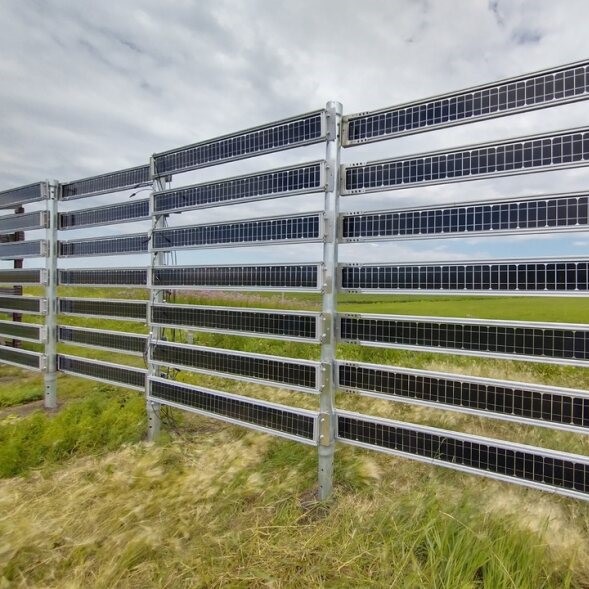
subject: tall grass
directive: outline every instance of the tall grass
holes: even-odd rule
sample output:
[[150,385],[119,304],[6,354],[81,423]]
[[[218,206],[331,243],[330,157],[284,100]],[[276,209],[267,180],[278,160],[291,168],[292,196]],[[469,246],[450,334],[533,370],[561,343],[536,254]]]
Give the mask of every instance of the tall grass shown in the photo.
[[0,477],[9,477],[21,474],[41,465],[60,462],[72,456],[117,448],[123,443],[139,441],[144,436],[145,426],[145,408],[143,398],[135,393],[113,392],[112,387],[102,386],[101,390],[88,393],[83,399],[72,402],[54,416],[38,412],[21,419],[6,419],[0,422]]
[[587,560],[589,512],[578,504],[529,491],[509,488],[492,481],[476,481],[464,474],[433,471],[426,466],[345,448],[338,455],[338,487],[330,504],[317,503],[312,496],[316,465],[314,449],[198,419],[187,437],[166,445],[128,447],[106,456],[77,459],[58,471],[38,471],[31,476],[0,481],[0,580],[8,587],[251,587],[298,588],[319,587],[551,588],[586,587],[589,580]]

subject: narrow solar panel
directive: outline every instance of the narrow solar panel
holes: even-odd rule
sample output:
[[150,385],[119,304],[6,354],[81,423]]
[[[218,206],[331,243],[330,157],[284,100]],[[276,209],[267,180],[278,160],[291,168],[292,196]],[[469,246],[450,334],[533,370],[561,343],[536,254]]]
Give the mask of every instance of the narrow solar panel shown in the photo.
[[25,341],[40,342],[45,340],[45,332],[44,327],[37,325],[25,323],[9,321],[0,321],[0,338],[16,339]]
[[143,355],[145,351],[147,340],[147,336],[126,333],[94,329],[58,326],[58,341],[64,343],[93,348],[99,348],[122,352],[134,355]]
[[446,94],[375,111],[349,115],[343,118],[343,145],[348,146],[361,143],[372,142],[415,133],[528,111],[586,99],[589,94],[589,61],[583,61]]
[[147,233],[140,233],[113,237],[89,238],[79,240],[65,241],[59,241],[59,257],[66,257],[100,256],[147,252],[149,237]]
[[320,314],[301,311],[290,311],[187,305],[156,304],[151,306],[151,322],[156,325],[188,329],[197,331],[214,332],[293,340],[318,341],[319,335],[318,323],[320,319]]
[[47,283],[47,271],[44,269],[30,269],[4,269],[0,270],[0,283],[4,284],[19,285],[31,285],[36,284],[43,285]]
[[324,162],[314,162],[291,167],[278,169],[189,186],[154,193],[154,207],[156,213],[166,213],[220,206],[323,191],[326,183]]
[[530,136],[427,153],[359,164],[343,165],[342,194],[352,194],[393,190],[411,187],[527,173],[585,166],[589,158],[589,128],[581,128],[559,132]]
[[296,215],[296,216],[263,218],[252,220],[226,222],[222,223],[170,228],[156,230],[153,234],[153,248],[159,250],[173,250],[191,248],[239,246],[296,242],[301,243],[321,241],[324,236],[323,213]]
[[381,211],[347,214],[341,216],[341,232],[342,240],[347,242],[426,238],[437,237],[467,237],[475,234],[496,235],[522,233],[537,233],[547,231],[580,230],[584,231],[589,229],[589,193],[579,194],[549,195],[516,199],[497,200],[406,209],[393,211]]
[[137,368],[72,356],[59,354],[57,358],[58,370],[64,373],[87,378],[93,380],[113,384],[127,388],[143,391],[145,390],[146,370]]
[[343,390],[381,399],[445,409],[542,426],[585,433],[589,433],[589,395],[586,391],[507,381],[389,366],[349,362],[337,362],[338,387]]
[[0,243],[0,259],[17,259],[29,257],[43,257],[47,255],[47,244],[46,240],[32,240],[30,241],[16,241],[8,243]]
[[153,155],[153,176],[157,177],[187,171],[273,152],[316,143],[322,141],[325,136],[325,111],[321,110],[253,128]]
[[149,219],[149,199],[141,199],[108,206],[104,206],[76,211],[72,211],[59,214],[59,229],[64,230],[115,224],[138,221]]
[[7,190],[0,192],[0,209],[15,208],[22,204],[39,201],[48,198],[48,187],[46,183],[35,183]]
[[153,377],[149,379],[149,393],[148,400],[182,409],[250,428],[310,444],[316,444],[316,426],[318,413],[267,402],[201,387],[197,387]]
[[59,313],[66,315],[99,317],[125,320],[140,321],[146,322],[147,316],[147,303],[142,301],[114,300],[79,298],[58,298]]
[[9,347],[0,345],[0,363],[2,363],[35,370],[45,370],[45,355],[38,353]]
[[36,211],[28,213],[0,216],[0,234],[7,234],[22,231],[46,228],[47,226],[48,217],[46,211]]
[[95,176],[67,183],[61,186],[61,196],[62,200],[70,200],[90,196],[138,188],[151,184],[149,165],[144,165]]
[[465,293],[523,295],[571,295],[576,296],[589,294],[589,260],[537,260],[523,260],[467,262],[445,262],[441,263],[369,265],[344,265],[340,267],[340,283],[343,290],[355,292],[389,293],[461,294]]
[[59,285],[104,287],[113,286],[128,287],[132,288],[147,285],[147,270],[144,268],[116,268],[112,269],[60,269],[58,279]]
[[403,422],[371,417],[349,412],[337,411],[337,440],[346,443],[463,471],[587,500],[589,499],[589,461],[588,457],[512,443]]
[[472,320],[452,318],[393,315],[341,314],[339,318],[340,336],[341,341],[359,343],[363,345],[382,346],[391,348],[466,355],[473,355],[585,366],[589,366],[589,325],[485,320]]
[[154,363],[172,366],[206,374],[260,383],[271,386],[275,386],[309,392],[317,392],[319,384],[318,380],[318,363],[304,360],[297,360],[273,356],[199,346],[158,342],[151,348],[151,358]]
[[157,288],[191,288],[196,289],[203,288],[209,290],[226,289],[272,290],[319,291],[321,274],[319,264],[307,264],[303,265],[279,265],[199,266],[156,267],[152,270],[153,274],[152,287]]
[[43,299],[25,296],[0,296],[0,312],[20,312],[28,314],[45,314],[46,310],[46,300]]

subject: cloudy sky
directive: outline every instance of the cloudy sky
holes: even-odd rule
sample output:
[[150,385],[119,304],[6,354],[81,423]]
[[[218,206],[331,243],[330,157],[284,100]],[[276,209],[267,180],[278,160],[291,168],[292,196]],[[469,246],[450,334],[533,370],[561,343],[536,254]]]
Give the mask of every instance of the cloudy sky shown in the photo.
[[[587,58],[589,54],[589,4],[583,0],[365,0],[357,3],[350,0],[121,0],[101,3],[78,0],[0,0],[0,160],[2,172],[1,189],[49,178],[68,181],[147,162],[152,153],[322,107],[329,100],[339,100],[347,113],[379,108]],[[342,161],[362,161],[515,136],[589,125],[589,103],[580,103],[344,150]],[[565,237],[487,238],[341,247],[341,259],[387,261],[587,254],[589,234],[575,232]],[[449,202],[589,189],[589,170],[572,170],[342,199],[342,209],[380,209],[419,203]],[[215,209],[172,217],[172,225],[321,209],[323,203],[317,195]],[[318,261],[319,248],[286,246],[192,253],[181,256],[182,263],[215,263],[290,260]],[[174,177],[175,186],[323,157],[320,146],[230,164]],[[128,198],[128,193],[74,202],[70,208],[101,204]],[[100,235],[145,231],[145,225],[129,224],[100,230]],[[140,258],[122,257],[111,264],[141,264]],[[78,260],[73,266],[104,265],[104,260]],[[64,239],[92,235],[86,231],[61,235]]]

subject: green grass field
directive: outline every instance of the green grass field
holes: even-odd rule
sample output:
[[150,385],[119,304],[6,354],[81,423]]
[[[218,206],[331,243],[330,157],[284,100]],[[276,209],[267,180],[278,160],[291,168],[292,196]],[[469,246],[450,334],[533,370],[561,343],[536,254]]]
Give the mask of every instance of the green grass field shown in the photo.
[[[164,411],[164,433],[157,445],[142,443],[146,429],[143,395],[105,384],[59,375],[60,411],[52,415],[23,404],[43,398],[42,377],[3,365],[0,369],[0,587],[385,587],[488,588],[589,587],[589,506],[581,502],[351,447],[337,447],[335,496],[327,503],[316,502],[316,449],[176,411]],[[459,297],[375,297],[347,294],[340,301],[341,311],[589,323],[589,307],[583,299]],[[344,345],[338,349],[341,358],[589,389],[589,369]],[[341,408],[589,455],[589,440],[585,436],[338,393],[335,404]],[[318,409],[316,396],[183,372],[173,375],[180,380],[296,406]],[[317,345],[210,334],[195,334],[195,343],[301,358],[319,358]],[[319,309],[315,295],[182,296],[176,302],[276,308]],[[141,367],[143,358],[61,344],[60,351]],[[141,324],[63,316],[60,323],[145,333]],[[144,299],[145,291],[70,289],[61,295]]]

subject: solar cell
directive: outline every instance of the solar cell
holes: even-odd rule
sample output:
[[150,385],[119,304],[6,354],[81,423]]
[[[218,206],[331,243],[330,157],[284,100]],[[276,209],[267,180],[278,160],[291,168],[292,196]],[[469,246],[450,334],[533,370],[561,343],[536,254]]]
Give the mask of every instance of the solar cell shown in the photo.
[[325,111],[317,111],[268,124],[157,154],[153,158],[153,176],[157,177],[251,157],[271,152],[312,144],[322,141],[325,136]]
[[151,359],[155,363],[178,367],[202,373],[249,381],[310,392],[318,391],[318,363],[309,361],[288,359],[276,356],[271,356],[198,346],[157,342],[151,349]]
[[154,208],[157,213],[178,212],[186,210],[214,207],[229,204],[317,192],[324,190],[325,184],[324,162],[314,162],[307,164],[274,170],[189,186],[154,193]]
[[320,287],[319,283],[320,275],[318,263],[304,265],[279,265],[197,266],[156,267],[152,270],[153,274],[152,287],[157,288],[205,288],[209,290],[218,289],[278,290],[283,289],[309,291],[318,291]]
[[147,342],[147,337],[143,335],[138,335],[126,333],[93,329],[59,326],[58,329],[58,341],[79,346],[95,348],[102,348],[134,355],[144,355]]
[[74,286],[79,285],[100,287],[111,286],[129,287],[146,286],[147,282],[147,270],[144,268],[126,268],[104,269],[60,269],[58,272],[59,276],[58,281],[60,285],[67,285]]
[[299,339],[307,341],[317,341],[319,332],[317,324],[320,318],[320,314],[297,311],[264,310],[258,309],[164,304],[151,306],[152,324],[174,327],[187,328],[192,330],[229,333],[288,339]]
[[59,354],[57,357],[58,371],[66,373],[89,378],[91,379],[114,384],[137,390],[145,390],[146,370],[99,361]]
[[501,358],[530,360],[563,364],[587,365],[589,358],[589,325],[521,322],[486,320],[472,320],[453,318],[406,316],[399,315],[339,315],[340,340],[371,345],[380,345],[393,348],[467,355],[491,356]]
[[99,299],[76,298],[58,298],[59,311],[61,314],[70,315],[101,317],[116,318],[127,320],[140,320],[146,323],[147,315],[147,303],[143,301],[111,300]]
[[44,356],[38,353],[14,348],[0,345],[0,363],[8,364],[35,370],[44,370]]
[[16,214],[0,216],[0,234],[12,233],[18,231],[46,228],[48,216],[45,211],[36,211],[30,213],[20,214]]
[[528,421],[532,424],[587,433],[589,426],[589,394],[585,391],[514,382],[405,368],[348,362],[337,362],[338,386],[344,390],[377,398],[447,409],[524,423]]
[[492,235],[511,233],[572,230],[589,230],[589,195],[583,193],[578,195],[549,195],[531,198],[488,201],[390,211],[381,211],[341,215],[341,233],[343,241],[372,241],[392,239],[399,239],[470,236],[474,233]]
[[61,185],[61,200],[67,200],[137,188],[151,184],[149,165],[143,165],[87,178],[67,183]]
[[558,169],[585,166],[589,158],[589,127],[518,138],[505,141],[474,145],[448,150],[432,152],[361,164],[344,165],[342,194],[352,194],[400,189],[412,186],[437,184]]
[[43,257],[47,255],[47,242],[44,240],[32,240],[30,241],[18,241],[7,243],[0,243],[0,259],[16,259],[30,257]]
[[261,401],[242,396],[155,378],[150,378],[150,400],[217,418],[247,427],[254,427],[263,431],[308,443],[314,443],[316,438],[316,426],[317,414],[309,411]]
[[35,183],[28,185],[10,189],[0,192],[0,209],[11,208],[15,208],[22,204],[39,201],[48,198],[48,188],[46,183]]
[[491,292],[501,294],[561,294],[584,295],[589,293],[589,261],[585,260],[537,260],[483,261],[475,263],[461,262],[385,265],[342,265],[340,282],[342,289],[350,291],[377,292],[403,292],[416,291],[462,294],[466,291],[476,293],[487,294]]
[[303,242],[318,241],[322,239],[324,233],[322,212],[317,214],[286,217],[263,218],[252,220],[227,222],[223,223],[161,229],[153,231],[154,249],[162,250],[239,245],[257,245],[261,243],[292,242]]
[[59,257],[72,257],[93,256],[114,255],[147,252],[149,237],[147,233],[140,233],[113,237],[91,238],[78,240],[64,241],[59,241]]
[[0,311],[17,312],[24,312],[28,314],[44,314],[46,311],[46,300],[27,296],[0,296]]
[[149,199],[135,200],[119,204],[86,209],[77,211],[72,211],[59,214],[59,230],[65,230],[75,228],[108,225],[149,219]]
[[337,439],[346,443],[381,451],[476,474],[509,481],[587,500],[589,496],[589,458],[582,456],[516,444],[397,421],[379,419],[338,410],[337,423]]
[[46,284],[47,280],[47,273],[45,269],[30,269],[4,269],[0,270],[0,283],[16,285],[35,284]]
[[492,118],[553,106],[586,99],[589,94],[589,62],[585,61],[554,68],[468,89],[437,96],[388,108],[346,116],[343,121],[343,142],[345,146],[374,141]]

